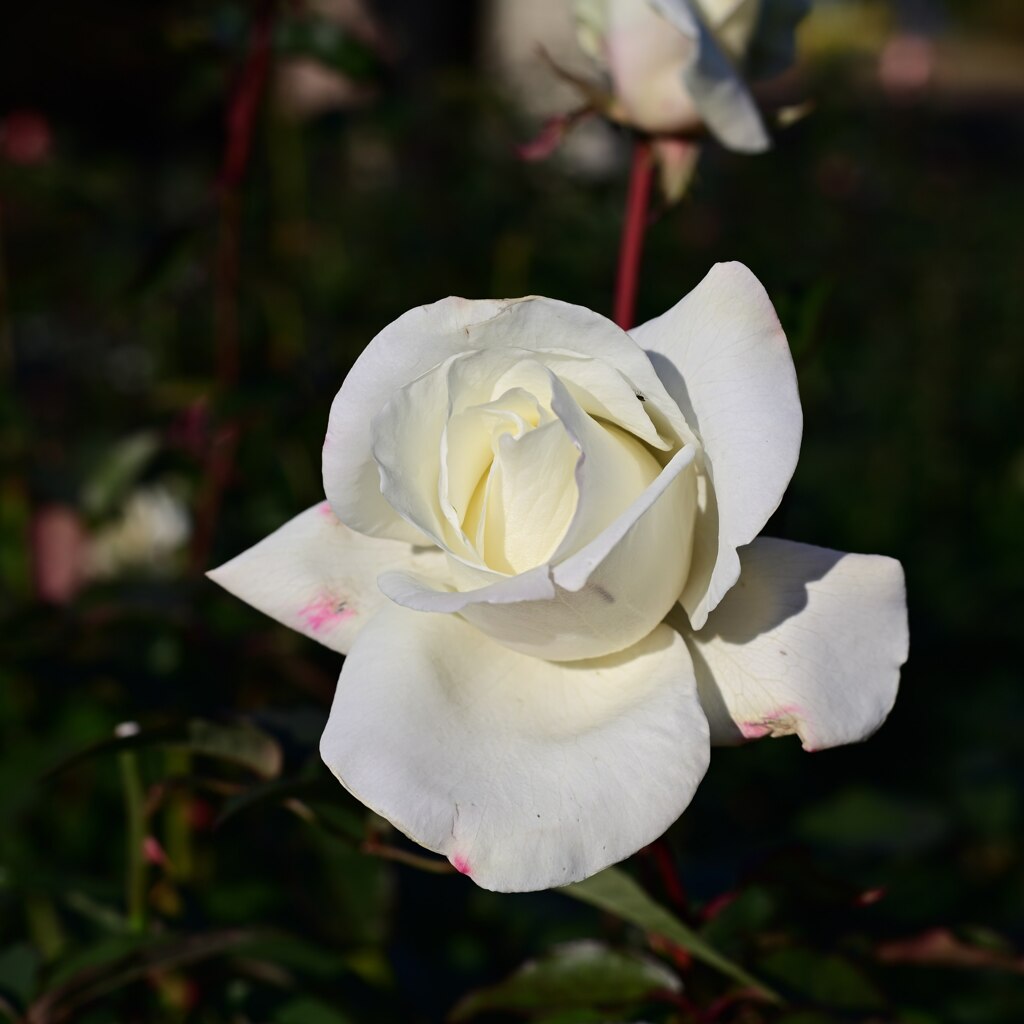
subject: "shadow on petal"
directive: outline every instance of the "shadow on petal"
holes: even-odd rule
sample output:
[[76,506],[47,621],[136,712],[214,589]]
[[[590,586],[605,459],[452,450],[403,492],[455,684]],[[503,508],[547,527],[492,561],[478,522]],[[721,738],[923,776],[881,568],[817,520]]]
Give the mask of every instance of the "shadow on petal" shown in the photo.
[[[845,555],[841,552],[804,545],[801,560],[787,564],[785,574],[778,572],[771,575],[741,572],[739,580],[708,619],[700,633],[702,640],[716,637],[735,645],[747,643],[802,612],[808,605],[810,584],[824,579]],[[746,561],[746,552],[741,550],[741,563]],[[742,615],[735,614],[742,607]]]

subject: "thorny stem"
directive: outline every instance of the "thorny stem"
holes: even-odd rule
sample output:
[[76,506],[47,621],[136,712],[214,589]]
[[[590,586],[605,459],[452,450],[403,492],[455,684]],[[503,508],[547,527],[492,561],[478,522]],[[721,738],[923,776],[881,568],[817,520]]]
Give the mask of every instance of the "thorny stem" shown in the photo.
[[653,171],[652,145],[647,139],[638,137],[634,141],[632,159],[619,257],[615,294],[613,318],[617,325],[627,331],[633,326],[635,313],[638,277],[646,229]]

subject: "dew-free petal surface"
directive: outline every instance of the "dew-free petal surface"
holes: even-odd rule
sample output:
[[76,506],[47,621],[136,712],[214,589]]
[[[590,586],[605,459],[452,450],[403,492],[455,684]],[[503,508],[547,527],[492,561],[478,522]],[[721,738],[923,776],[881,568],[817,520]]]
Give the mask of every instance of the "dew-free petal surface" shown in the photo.
[[349,529],[336,518],[328,504],[323,502],[304,511],[252,547],[207,574],[211,580],[273,619],[343,654],[347,652],[363,624],[388,601],[376,584],[379,573],[400,568],[415,570],[434,580],[446,574],[446,559],[438,550],[415,548],[402,542],[364,536]]
[[696,44],[691,57],[681,69],[681,86],[691,98],[696,109],[713,136],[728,148],[741,152],[760,152],[769,148],[771,143],[756,104],[734,61],[737,57],[726,52],[713,31],[688,0],[650,0],[653,7],[683,34],[696,33]]
[[710,760],[708,734],[685,642],[673,630],[661,625],[640,643],[618,655],[566,665],[533,659],[500,646],[457,617],[426,614],[388,605],[366,625],[346,660],[320,750],[325,761],[346,789],[418,843],[449,858],[457,868],[485,888],[506,891],[538,890],[582,879],[627,856],[659,836],[687,806]]
[[605,317],[579,306],[541,297],[504,300],[471,300],[453,297],[409,311],[380,332],[360,355],[333,401],[323,453],[324,490],[338,517],[358,531],[422,544],[424,535],[398,515],[381,493],[378,467],[373,457],[372,421],[396,391],[454,355],[471,351],[517,349],[540,352],[566,352],[609,362],[648,403],[647,413],[656,418],[658,428],[672,429],[680,438],[686,435],[686,426],[643,351],[621,330]]
[[460,612],[467,620],[508,647],[541,658],[565,660],[593,657],[624,649],[642,638],[667,614],[682,589],[690,559],[690,525],[694,504],[693,447],[680,450],[652,483],[603,532],[558,565],[540,567],[475,590],[457,592],[414,572],[399,571],[382,574],[379,586],[398,604],[423,612]]
[[813,750],[864,740],[882,724],[896,699],[900,670],[909,650],[903,571],[898,561],[879,555],[847,554],[809,545],[761,537],[741,552],[742,569],[739,581],[697,634],[685,632],[693,656],[702,702],[712,728],[712,741],[718,743],[797,733],[806,749]]
[[741,263],[717,264],[696,288],[665,314],[631,331],[632,337],[648,351],[657,371],[703,445],[706,470],[712,486],[703,493],[694,546],[693,566],[681,601],[697,630],[736,580],[740,571],[737,548],[752,541],[778,505],[796,466],[802,430],[802,416],[794,366],[786,339],[768,296],[757,278]]

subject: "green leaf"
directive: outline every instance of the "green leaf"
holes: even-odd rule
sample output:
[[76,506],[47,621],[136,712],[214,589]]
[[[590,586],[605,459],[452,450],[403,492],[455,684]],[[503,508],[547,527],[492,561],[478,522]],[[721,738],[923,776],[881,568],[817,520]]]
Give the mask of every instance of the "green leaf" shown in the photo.
[[939,843],[948,830],[948,822],[940,809],[928,804],[902,799],[866,789],[850,789],[804,813],[799,823],[799,831],[807,839],[828,847],[906,856],[919,853]]
[[93,517],[108,516],[124,498],[158,450],[160,443],[159,437],[153,430],[132,435],[104,451],[102,460],[89,477],[82,490],[82,504],[87,514]]
[[781,1002],[778,995],[739,966],[721,954],[698,934],[653,900],[629,875],[617,868],[609,868],[596,875],[561,889],[565,894],[613,914],[646,931],[653,932],[677,944],[698,959],[744,985],[756,990],[761,996],[774,1002]]
[[813,1011],[801,1010],[784,1016],[778,1020],[777,1024],[834,1024],[834,1018],[823,1014],[817,1011]]
[[292,19],[283,23],[278,30],[275,42],[278,50],[282,55],[311,57],[357,81],[373,80],[380,74],[381,63],[373,51],[340,26],[327,19],[309,17]]
[[271,736],[247,722],[227,726],[201,719],[194,719],[187,724],[185,742],[171,745],[181,746],[190,752],[229,761],[251,770],[265,778],[274,778],[281,772],[282,754],[279,744]]
[[546,1014],[533,1020],[533,1024],[611,1024],[605,1012],[588,1008],[558,1011],[552,1014]]
[[269,804],[279,804],[294,798],[307,798],[311,792],[315,793],[322,785],[317,779],[288,778],[286,779],[274,779],[256,784],[225,800],[216,822],[218,828],[238,814],[252,808]]
[[29,943],[19,943],[0,951],[0,994],[11,997],[23,1005],[30,999],[35,989],[37,976],[40,965],[40,955]]
[[95,899],[87,893],[79,890],[69,890],[66,895],[64,901],[68,907],[108,932],[117,934],[126,932],[129,926],[127,918],[122,912]]
[[640,1003],[657,991],[678,992],[682,985],[674,973],[656,961],[636,953],[615,951],[598,942],[585,940],[555,948],[543,957],[526,963],[506,980],[494,986],[474,992],[463,998],[450,1015],[451,1021],[462,1021],[486,1010],[525,1012],[540,1010],[566,1010],[626,1007]]
[[752,886],[740,892],[701,928],[701,932],[705,939],[718,949],[735,955],[749,938],[766,929],[776,911],[775,900],[766,889],[756,886]]
[[222,724],[203,719],[193,719],[185,723],[142,730],[131,735],[106,739],[92,745],[65,759],[45,775],[48,780],[98,755],[149,747],[168,747],[182,750],[195,755],[226,761],[248,769],[265,778],[275,778],[280,772],[283,758],[280,746],[274,738],[251,723],[244,720],[236,724]]
[[761,961],[761,967],[766,973],[802,996],[818,1004],[840,1010],[877,1010],[884,1006],[884,999],[866,976],[851,962],[839,956],[800,948],[789,948],[776,951]]
[[[25,1019],[28,1024],[58,1024],[75,1019],[76,1011],[104,996],[138,980],[154,970],[167,971],[231,952],[252,941],[257,932],[237,929],[154,941],[143,939],[139,948],[97,964],[82,967],[37,999],[28,1009]],[[100,944],[106,948],[117,949],[118,943]],[[98,947],[94,945],[89,952],[95,954]],[[121,948],[131,940],[125,939]]]
[[313,978],[324,981],[334,980],[350,971],[344,956],[331,946],[307,941],[296,935],[284,934],[272,934],[249,943],[246,947],[246,955],[260,960],[267,961],[308,978]]
[[276,1024],[350,1024],[351,1019],[336,1009],[321,1001],[310,997],[302,996],[288,1001],[278,1008],[273,1018]]

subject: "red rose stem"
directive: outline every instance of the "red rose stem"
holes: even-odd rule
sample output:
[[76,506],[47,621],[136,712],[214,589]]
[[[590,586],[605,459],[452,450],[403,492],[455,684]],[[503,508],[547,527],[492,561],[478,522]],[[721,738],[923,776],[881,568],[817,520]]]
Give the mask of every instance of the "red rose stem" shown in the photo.
[[620,248],[613,317],[616,324],[625,330],[630,329],[634,324],[638,278],[647,223],[653,168],[652,150],[649,140],[637,138],[634,142],[624,221]]
[[[226,114],[226,136],[219,182],[219,233],[215,278],[215,335],[217,384],[222,393],[230,390],[237,381],[240,361],[238,302],[240,233],[239,193],[248,167],[255,125],[271,64],[274,9],[273,3],[264,3],[254,23],[244,64],[230,96]],[[238,438],[237,425],[228,422],[216,435],[207,455],[197,507],[190,559],[193,571],[198,573],[206,570],[221,501],[231,475]]]

